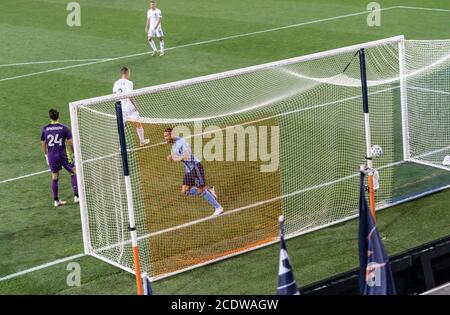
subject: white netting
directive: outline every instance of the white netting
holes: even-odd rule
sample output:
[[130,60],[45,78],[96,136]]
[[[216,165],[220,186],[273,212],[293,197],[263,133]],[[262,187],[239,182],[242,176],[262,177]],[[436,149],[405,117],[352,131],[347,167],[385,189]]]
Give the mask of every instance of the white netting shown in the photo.
[[[267,244],[277,237],[279,214],[285,214],[287,235],[294,235],[339,222],[357,214],[358,204],[358,169],[365,161],[365,145],[359,63],[356,49],[278,64],[269,67],[263,66],[223,76],[163,87],[134,93],[147,137],[152,145],[140,147],[133,127],[127,123],[126,131],[142,269],[156,278]],[[78,103],[76,108],[81,153],[79,157],[85,196],[85,208],[89,230],[91,253],[124,268],[133,269],[125,193],[113,98]],[[373,161],[380,174],[380,189],[376,192],[377,208],[382,207],[442,185],[450,178],[449,172],[403,161],[401,103],[399,73],[399,41],[392,41],[366,49],[372,143],[382,146],[384,155]],[[411,157],[436,164],[444,152],[435,159],[433,151],[449,146],[449,41],[406,42],[406,76],[408,99]],[[179,192],[185,170],[181,164],[168,164],[166,159],[171,147],[163,142],[163,130],[168,127],[184,128],[183,137],[191,144],[194,154],[202,160],[208,185],[214,185],[225,213],[217,218],[210,217],[214,209],[200,196],[184,196]]]
[[[443,163],[445,156],[450,154],[450,41],[409,41],[406,48],[416,54],[407,56],[407,65],[408,73],[412,74],[407,79],[407,86],[410,136],[410,146],[411,158],[421,162],[437,166],[445,167]],[[419,74],[413,75],[419,66],[422,70]]]

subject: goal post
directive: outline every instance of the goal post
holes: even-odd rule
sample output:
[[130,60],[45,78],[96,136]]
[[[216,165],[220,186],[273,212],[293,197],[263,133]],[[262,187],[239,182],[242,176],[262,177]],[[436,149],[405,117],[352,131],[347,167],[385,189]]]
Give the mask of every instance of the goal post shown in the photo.
[[[70,108],[75,150],[75,161],[79,178],[83,239],[86,253],[130,272],[136,273],[132,245],[139,247],[140,273],[148,274],[152,281],[278,242],[278,216],[285,216],[286,238],[298,236],[354,218],[358,212],[359,167],[371,153],[370,148],[372,143],[382,147],[384,154],[369,163],[380,174],[380,185],[373,203],[377,211],[449,187],[450,169],[441,162],[450,152],[450,41],[408,41],[401,36],[389,38],[196,78],[139,89],[124,95],[108,95],[70,103]],[[214,210],[207,198],[195,190],[182,193],[181,186],[191,181],[182,162],[168,163],[167,157],[172,151],[172,144],[167,144],[163,132],[172,127],[175,133],[187,143],[200,164],[207,187],[213,186],[219,202],[225,211],[219,216],[211,216]],[[119,99],[132,97],[137,102],[145,137],[150,139],[150,144],[141,146],[133,126],[126,122],[123,132],[130,177],[125,181],[115,104]],[[362,101],[361,67],[354,55],[363,48],[365,55],[367,100],[370,104],[370,129],[365,128],[365,118],[361,115]],[[135,238],[130,234],[128,227],[135,225]],[[366,142],[368,129],[371,141]],[[134,217],[130,215],[130,208],[134,210]]]
[[76,106],[69,105],[70,114],[71,120],[71,126],[73,138],[74,148],[74,161],[76,169],[77,175],[77,184],[79,192],[79,197],[80,213],[82,233],[84,252],[87,255],[91,254],[91,250],[90,233],[88,219],[87,206],[85,196],[85,192],[83,176],[83,172],[80,140],[79,133],[79,129],[77,110]]
[[134,208],[132,186],[130,177],[128,157],[123,116],[121,102],[119,101],[115,103],[115,108],[116,114],[121,156],[122,161],[127,203],[127,208],[129,223],[129,229],[131,237],[131,241],[133,256],[133,263],[135,274],[138,295],[143,295],[143,285],[141,273],[139,251],[136,228],[135,217],[135,212]]
[[399,74],[400,92],[401,114],[402,132],[403,154],[403,158],[405,161],[409,161],[411,157],[410,155],[409,138],[408,115],[407,97],[406,74],[407,69],[406,68],[405,41],[401,40],[398,44],[399,62]]

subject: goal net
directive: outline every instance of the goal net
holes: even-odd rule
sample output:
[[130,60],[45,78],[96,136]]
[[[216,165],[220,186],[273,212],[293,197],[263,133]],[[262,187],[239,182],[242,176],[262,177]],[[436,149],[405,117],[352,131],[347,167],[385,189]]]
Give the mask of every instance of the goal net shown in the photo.
[[[267,245],[276,241],[278,236],[278,215],[284,214],[286,222],[286,237],[292,237],[332,225],[357,216],[358,210],[359,165],[365,162],[365,145],[359,61],[355,53],[365,47],[372,143],[382,146],[384,154],[372,162],[380,177],[380,186],[376,193],[376,208],[382,209],[447,187],[450,179],[449,169],[441,163],[450,152],[450,41],[407,41],[401,36],[387,39],[173,83],[136,90],[124,96],[135,98],[149,145],[140,146],[137,134],[132,124],[126,122],[125,129],[141,266],[142,271],[157,279]],[[77,170],[79,174],[80,202],[85,249],[87,253],[131,272],[133,267],[127,205],[114,104],[120,98],[111,95],[70,103]],[[164,142],[163,133],[168,126],[189,143],[193,154],[200,160],[205,172],[207,186],[214,186],[224,214],[213,217],[214,208],[202,197],[186,195],[181,192],[185,171],[182,162],[168,163],[167,158],[173,146]]]

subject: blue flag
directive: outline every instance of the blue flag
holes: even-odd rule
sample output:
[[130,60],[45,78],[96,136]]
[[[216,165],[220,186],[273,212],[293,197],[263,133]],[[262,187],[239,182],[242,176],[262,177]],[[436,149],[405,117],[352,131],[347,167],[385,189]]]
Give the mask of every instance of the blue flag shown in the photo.
[[284,237],[284,217],[280,215],[280,250],[279,271],[278,280],[277,295],[299,295],[300,293],[297,286],[291,265],[289,259],[285,242]]
[[359,221],[359,254],[360,262],[359,285],[361,295],[396,295],[395,285],[389,261],[379,234],[375,220],[369,209],[365,196],[364,172],[361,172],[360,179]]
[[153,295],[150,278],[145,272],[142,277],[143,279],[144,296],[145,295]]

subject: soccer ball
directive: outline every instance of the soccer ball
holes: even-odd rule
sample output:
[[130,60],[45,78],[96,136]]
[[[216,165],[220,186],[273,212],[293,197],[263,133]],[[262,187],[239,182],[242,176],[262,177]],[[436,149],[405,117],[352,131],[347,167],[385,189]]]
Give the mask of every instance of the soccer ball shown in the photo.
[[442,164],[445,166],[450,166],[450,155],[449,155],[445,156],[445,157]]
[[382,148],[378,145],[373,145],[371,149],[371,153],[373,157],[381,157],[383,153],[383,152]]

